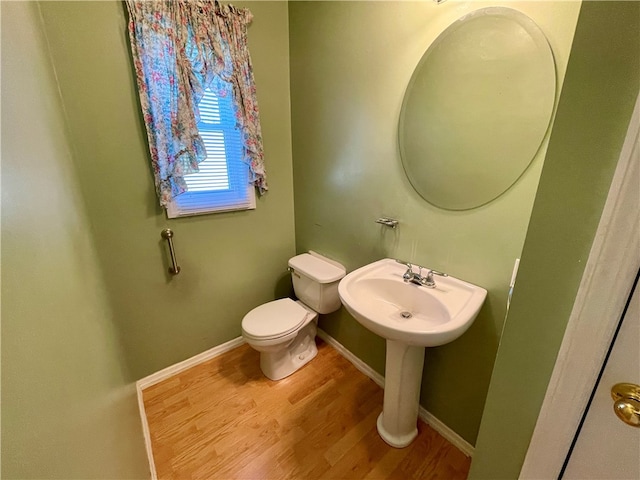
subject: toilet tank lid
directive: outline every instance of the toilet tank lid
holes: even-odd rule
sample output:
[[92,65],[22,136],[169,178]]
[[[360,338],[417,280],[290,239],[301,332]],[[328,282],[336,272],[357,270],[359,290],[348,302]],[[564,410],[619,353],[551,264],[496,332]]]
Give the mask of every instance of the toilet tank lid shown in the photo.
[[289,260],[288,265],[295,270],[320,283],[329,283],[337,281],[344,277],[346,273],[345,267],[340,267],[308,253],[304,253],[296,256]]

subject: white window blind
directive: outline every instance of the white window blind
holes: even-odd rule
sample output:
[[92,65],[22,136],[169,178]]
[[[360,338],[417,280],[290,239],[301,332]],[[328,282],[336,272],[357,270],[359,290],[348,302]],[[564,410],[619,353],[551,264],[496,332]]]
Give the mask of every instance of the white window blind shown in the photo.
[[235,128],[235,111],[231,95],[221,96],[208,88],[198,105],[200,118],[197,126],[204,143],[207,154],[206,159],[199,164],[199,172],[184,176],[188,191],[176,197],[168,207],[167,214],[169,218],[215,212],[255,208],[255,195],[254,188],[248,184],[248,166],[242,161],[243,149],[241,132]]

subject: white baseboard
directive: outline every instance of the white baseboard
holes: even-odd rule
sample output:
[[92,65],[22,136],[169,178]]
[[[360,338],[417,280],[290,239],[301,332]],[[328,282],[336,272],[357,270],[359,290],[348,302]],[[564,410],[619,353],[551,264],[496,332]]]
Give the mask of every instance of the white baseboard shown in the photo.
[[[474,452],[475,448],[449,427],[421,406],[419,408],[419,418],[425,422],[468,457],[472,457]],[[322,330],[318,329],[317,335],[324,341],[338,351],[344,357],[348,360],[361,372],[370,378],[381,387],[384,388],[384,377],[374,370],[342,345],[338,341]]]
[[144,406],[142,391],[142,389],[138,383],[136,383],[137,396],[140,415],[145,445],[151,477],[151,480],[157,480],[157,474],[154,461],[149,427]]
[[225,343],[205,351],[192,357],[161,370],[141,379],[136,382],[141,389],[145,389],[170,377],[199,364],[209,360],[235,348],[245,343],[245,340],[240,336]]
[[144,406],[142,391],[147,388],[192,367],[209,360],[233,349],[245,343],[245,341],[241,336],[215,347],[150,375],[141,379],[136,382],[136,387],[143,432],[151,476],[151,480],[157,480],[157,474],[154,462],[151,442],[150,433]]
[[468,457],[472,457],[476,448],[468,442],[423,407],[420,405],[418,415],[424,422],[430,426],[443,437],[456,447],[465,455]]
[[362,373],[372,380],[383,389],[384,387],[384,377],[369,366],[347,349],[334,338],[321,329],[318,329],[317,336],[331,346],[350,362]]

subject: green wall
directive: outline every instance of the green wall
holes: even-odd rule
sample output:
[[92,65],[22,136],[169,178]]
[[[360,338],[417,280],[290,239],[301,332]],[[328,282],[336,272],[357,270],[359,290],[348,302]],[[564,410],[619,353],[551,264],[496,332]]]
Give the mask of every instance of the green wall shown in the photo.
[[[252,307],[289,293],[287,259],[295,253],[289,95],[288,18],[286,2],[247,2],[255,18],[249,29],[249,44],[252,54],[263,133],[266,165],[271,190],[258,201],[257,210],[168,220],[158,206],[154,190],[145,131],[141,119],[126,30],[127,14],[123,3],[114,1],[95,2],[42,2],[41,9],[64,104],[80,189],[86,204],[104,283],[133,379],[137,379],[239,336],[241,319]],[[166,227],[172,228],[181,273],[172,279],[166,272],[168,254],[159,232]]]
[[[262,119],[266,163],[271,191],[258,200],[257,210],[168,220],[157,205],[129,51],[124,3],[116,2],[2,2],[2,478],[143,478],[149,475],[133,381],[240,335],[241,317],[254,306],[290,293],[287,259],[295,253],[291,145],[287,4],[283,2],[243,2],[256,15],[248,33]],[[171,226],[182,271],[175,279],[167,275],[167,252],[159,231]]]
[[111,307],[90,229],[90,225],[73,166],[56,82],[41,29],[39,9],[35,2],[2,2],[2,83],[1,87],[2,123],[2,327],[2,402],[2,478],[82,478],[148,478],[149,474],[134,387],[128,380],[130,374],[118,336],[115,313]]
[[593,2],[589,1],[582,6],[562,95],[524,247],[519,279],[498,353],[470,475],[471,479],[517,479],[520,471],[571,311],[640,87],[640,2]]
[[[348,271],[383,257],[399,258],[440,270],[486,288],[489,293],[484,307],[470,330],[457,341],[439,348],[427,349],[420,404],[469,442],[475,442],[505,315],[506,296],[515,258],[520,257],[545,151],[546,143],[524,175],[500,198],[482,207],[464,212],[446,211],[429,205],[413,190],[402,169],[396,136],[399,114],[404,92],[414,69],[430,42],[449,24],[472,9],[490,5],[504,5],[519,9],[534,19],[547,36],[556,57],[559,85],[563,80],[580,2],[448,2],[438,6],[435,2],[289,2],[293,144],[297,251],[314,249],[344,263]],[[343,310],[320,321],[322,328],[380,373],[384,370],[385,341],[364,329]],[[396,231],[376,224],[374,220],[383,214],[401,221]],[[464,415],[460,415],[460,403],[464,403]]]

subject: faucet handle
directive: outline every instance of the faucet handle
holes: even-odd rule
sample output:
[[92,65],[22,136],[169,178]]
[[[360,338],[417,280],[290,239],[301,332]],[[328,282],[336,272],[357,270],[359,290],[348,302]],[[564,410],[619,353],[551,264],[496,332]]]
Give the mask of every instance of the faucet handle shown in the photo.
[[430,274],[435,275],[436,275],[444,277],[448,277],[448,275],[449,274],[434,270],[430,270]]
[[[430,288],[435,288],[435,282],[432,275],[436,275],[444,277],[448,277],[448,274],[431,269],[428,269],[427,273],[428,274],[424,277],[421,276],[421,284]],[[421,269],[423,268],[425,267],[421,267]]]
[[407,271],[403,274],[403,279],[406,281],[410,281],[413,276],[413,267],[411,263],[398,259],[396,259],[396,262],[406,266],[407,267]]
[[406,261],[398,259],[395,259],[396,262],[406,266],[408,269],[412,269],[413,268],[412,264]]
[[424,282],[422,283],[424,284],[431,287],[435,286],[435,283],[433,279],[433,275],[436,275],[444,277],[448,277],[448,274],[431,269],[429,269],[426,276],[424,277],[423,278]]

